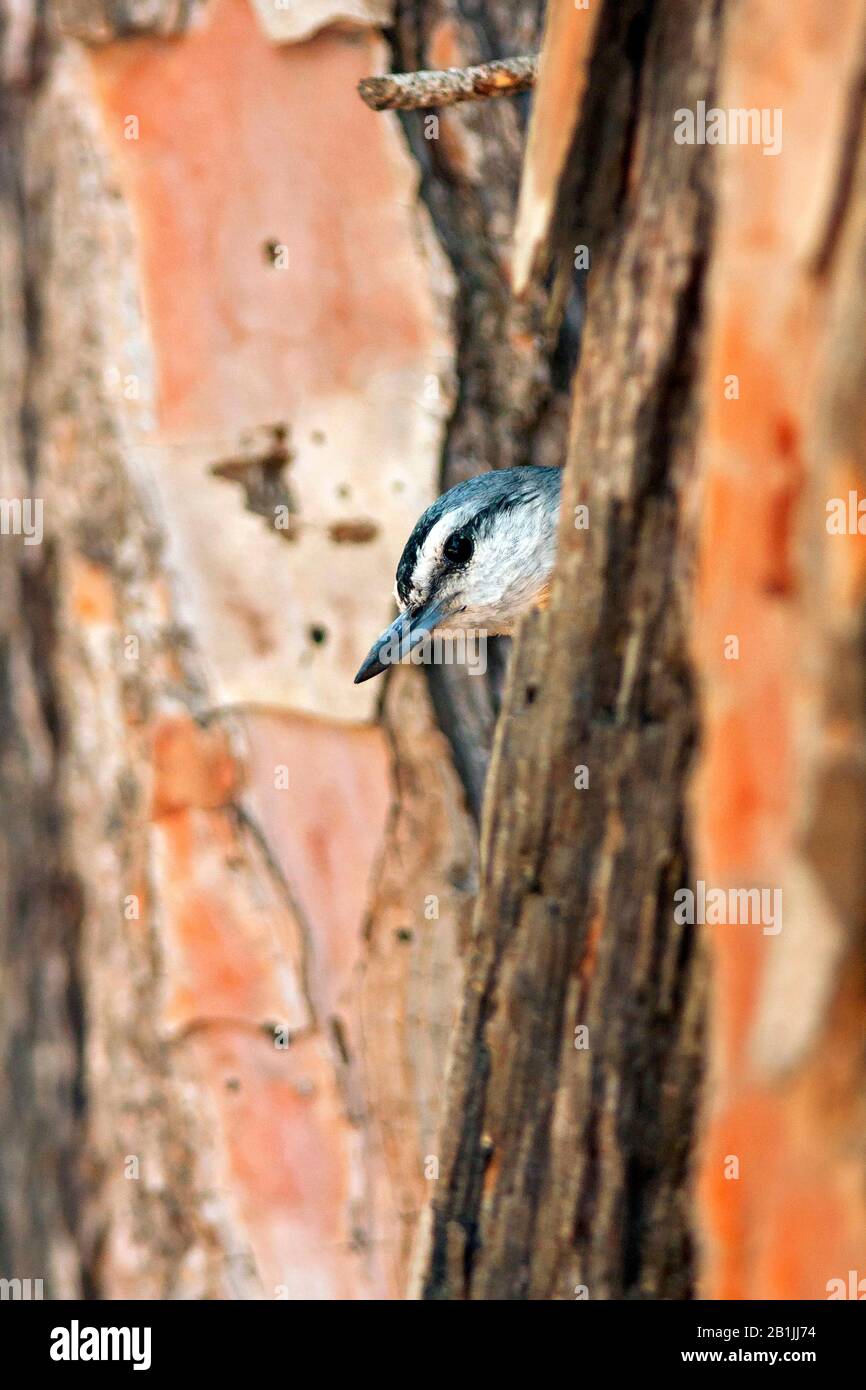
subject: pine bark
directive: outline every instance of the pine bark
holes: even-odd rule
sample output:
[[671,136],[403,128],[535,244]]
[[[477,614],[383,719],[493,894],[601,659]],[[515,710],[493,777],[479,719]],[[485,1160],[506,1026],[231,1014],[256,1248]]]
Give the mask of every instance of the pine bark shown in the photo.
[[[565,478],[559,566],[550,609],[527,624],[517,644],[485,802],[480,890],[443,1130],[445,1153],[423,1286],[426,1298],[549,1298],[688,1297],[692,1282],[688,1171],[701,1053],[704,972],[693,932],[672,922],[673,893],[688,875],[684,798],[696,731],[695,699],[687,649],[686,601],[694,534],[683,500],[694,475],[703,283],[711,217],[706,151],[687,147],[671,159],[672,112],[690,86],[711,93],[718,45],[718,6],[662,4],[610,7],[602,14],[582,117],[563,182],[569,192],[553,260],[586,243],[591,255],[586,321]],[[578,506],[589,508],[588,528],[575,529]]]
[[[429,1299],[822,1298],[856,1266],[866,1233],[864,1191],[864,599],[862,533],[830,534],[826,505],[863,489],[865,203],[862,0],[832,12],[815,3],[636,0],[598,4],[585,85],[562,35],[577,14],[569,0],[551,0],[560,63],[547,109],[568,138],[565,166],[546,176],[551,208],[528,206],[550,265],[512,244],[530,106],[528,96],[374,117],[354,95],[369,52],[397,70],[448,69],[536,52],[543,38],[541,0],[400,0],[384,37],[335,27],[310,40],[255,28],[241,0],[214,2],[193,34],[191,5],[57,0],[44,15],[16,9],[3,30],[0,147],[1,496],[46,498],[45,542],[0,535],[0,1278],[44,1279],[46,1297],[424,1297]],[[247,224],[244,207],[183,206],[209,260],[207,293],[244,326],[228,357],[216,331],[194,376],[218,384],[207,428],[141,444],[117,383],[177,351],[161,314],[195,272],[182,237],[163,242],[170,201],[153,195],[163,65],[199,45],[222,76],[240,55],[273,105],[250,103],[245,189],[262,186],[255,154],[297,84],[326,79],[335,108],[349,91],[367,125],[355,131],[395,207],[410,205],[416,242],[406,287],[407,340],[440,346],[428,300],[449,300],[455,381],[441,438],[441,487],[493,466],[565,464],[559,565],[549,609],[528,619],[510,657],[494,654],[486,681],[451,666],[393,673],[376,719],[354,725],[294,707],[238,708],[222,696],[183,604],[216,557],[194,527],[178,585],[165,559],[170,526],[150,494],[159,449],[188,469],[171,521],[193,517],[214,485],[220,537],[245,541],[273,498],[250,493],[250,439],[222,409],[241,357],[252,399],[266,378],[284,391],[262,264],[280,226]],[[675,893],[697,880],[782,886],[786,926],[776,939],[676,921]],[[678,107],[777,105],[784,89],[785,154],[673,142]],[[353,258],[371,209],[358,200],[326,268],[349,294],[391,254]],[[193,175],[216,157],[178,79],[171,158]],[[411,374],[388,400],[420,471],[431,437]],[[266,417],[258,468],[292,501],[294,443]],[[143,161],[120,145],[126,81],[142,101]],[[332,361],[357,388],[370,346],[337,336]],[[287,618],[268,593],[249,615],[255,648]],[[302,787],[280,802],[273,777],[285,758]],[[347,209],[310,200],[316,237]],[[370,480],[365,457],[352,475],[352,506]],[[370,543],[350,514],[339,545]],[[517,262],[528,291],[515,300],[510,277]],[[334,521],[308,511],[308,533]]]

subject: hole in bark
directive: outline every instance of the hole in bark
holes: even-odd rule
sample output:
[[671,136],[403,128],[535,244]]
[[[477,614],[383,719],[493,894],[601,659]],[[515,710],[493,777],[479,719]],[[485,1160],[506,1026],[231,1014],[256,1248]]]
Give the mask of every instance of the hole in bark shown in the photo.
[[337,543],[362,544],[375,539],[379,532],[377,523],[361,518],[333,522],[328,528],[329,539]]
[[263,243],[262,249],[264,258],[267,264],[273,266],[277,265],[280,254],[285,244],[271,237]]
[[[264,516],[273,524],[277,507],[282,507],[290,518],[296,515],[297,507],[283,473],[294,461],[295,454],[289,446],[289,431],[287,425],[278,422],[269,428],[269,436],[258,452],[247,452],[209,464],[209,474],[219,479],[240,485],[244,498],[244,505],[248,511]],[[250,444],[245,447],[252,450],[254,445]]]

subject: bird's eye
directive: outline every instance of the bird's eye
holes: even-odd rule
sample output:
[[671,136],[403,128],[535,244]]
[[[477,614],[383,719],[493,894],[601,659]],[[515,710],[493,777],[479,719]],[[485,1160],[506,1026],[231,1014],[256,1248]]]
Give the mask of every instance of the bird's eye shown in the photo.
[[448,538],[443,547],[444,558],[451,564],[466,564],[473,554],[474,544],[470,537],[456,533]]

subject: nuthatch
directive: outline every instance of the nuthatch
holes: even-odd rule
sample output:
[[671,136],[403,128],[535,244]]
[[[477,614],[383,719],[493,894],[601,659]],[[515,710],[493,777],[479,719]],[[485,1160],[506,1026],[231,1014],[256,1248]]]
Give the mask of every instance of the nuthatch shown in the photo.
[[419,518],[404,549],[397,569],[395,595],[403,610],[391,626],[377,639],[354,679],[357,684],[383,672],[393,662],[406,656],[432,632],[477,629],[490,635],[511,634],[518,618],[531,607],[545,605],[556,551],[556,533],[560,499],[561,470],[551,467],[524,466],[486,473],[456,485],[437,499]]

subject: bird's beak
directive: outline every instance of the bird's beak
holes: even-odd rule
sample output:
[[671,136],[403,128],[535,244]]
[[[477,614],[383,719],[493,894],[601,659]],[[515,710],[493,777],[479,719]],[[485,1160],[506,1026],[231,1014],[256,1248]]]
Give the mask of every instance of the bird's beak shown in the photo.
[[383,672],[390,666],[406,658],[442,620],[446,615],[446,606],[434,600],[415,612],[410,609],[404,610],[391,625],[377,639],[354,678],[354,683],[359,684]]

